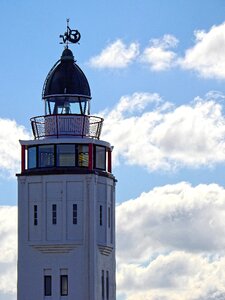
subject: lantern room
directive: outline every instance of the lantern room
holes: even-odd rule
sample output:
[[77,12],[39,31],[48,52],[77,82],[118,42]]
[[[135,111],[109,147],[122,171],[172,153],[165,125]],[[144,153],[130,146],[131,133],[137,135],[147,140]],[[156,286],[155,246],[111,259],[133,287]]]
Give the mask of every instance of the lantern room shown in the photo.
[[90,115],[90,104],[91,94],[89,84],[86,77],[75,61],[73,54],[71,50],[67,48],[63,52],[60,60],[58,60],[48,74],[44,84],[42,96],[45,102],[45,114],[48,115],[67,114],[71,114]]
[[48,74],[44,83],[42,95],[45,105],[45,115],[31,118],[31,124],[34,136],[35,139],[73,137],[89,137],[99,139],[100,137],[102,127],[103,119],[99,117],[90,115],[90,107],[91,93],[88,81],[84,73],[76,63],[72,51],[66,47],[62,53],[61,58],[57,61]]

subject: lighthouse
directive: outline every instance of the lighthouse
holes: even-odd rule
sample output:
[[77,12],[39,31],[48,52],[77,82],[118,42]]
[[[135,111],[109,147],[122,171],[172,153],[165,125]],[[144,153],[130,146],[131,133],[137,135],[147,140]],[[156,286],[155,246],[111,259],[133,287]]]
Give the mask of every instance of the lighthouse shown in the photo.
[[112,173],[112,147],[109,142],[100,139],[104,119],[90,114],[91,93],[88,81],[84,73],[76,63],[73,53],[69,47],[69,43],[78,43],[81,34],[76,30],[71,30],[67,24],[67,31],[62,37],[65,46],[60,58],[50,70],[44,83],[42,94],[44,112],[42,116],[31,117],[31,126],[34,138],[30,140],[20,140],[21,148],[21,172],[17,174],[18,184],[18,300],[115,300],[115,186],[116,180]]

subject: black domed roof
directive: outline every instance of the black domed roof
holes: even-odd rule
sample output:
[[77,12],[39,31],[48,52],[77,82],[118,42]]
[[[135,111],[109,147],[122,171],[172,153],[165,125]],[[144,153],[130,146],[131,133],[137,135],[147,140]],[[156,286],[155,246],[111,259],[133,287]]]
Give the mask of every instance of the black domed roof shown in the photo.
[[78,97],[91,98],[91,93],[90,89],[89,84],[85,75],[83,72],[75,62],[73,54],[70,49],[66,48],[63,52],[61,58],[53,67],[48,74],[44,84],[42,96],[44,98],[50,98],[56,96],[65,96]]

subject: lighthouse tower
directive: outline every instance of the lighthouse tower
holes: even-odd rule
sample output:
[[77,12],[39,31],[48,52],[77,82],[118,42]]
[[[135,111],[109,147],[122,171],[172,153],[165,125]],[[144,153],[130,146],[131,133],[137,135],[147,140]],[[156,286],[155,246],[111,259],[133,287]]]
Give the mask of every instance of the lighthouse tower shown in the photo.
[[18,180],[18,300],[115,300],[115,178],[112,174],[111,157],[112,148],[109,143],[100,139],[103,122],[102,118],[90,115],[91,94],[89,84],[83,72],[76,63],[72,52],[68,47],[68,42],[77,42],[81,36],[77,30],[71,30],[68,25],[63,41],[66,45],[61,57],[51,69],[44,83],[42,97],[44,101],[45,111],[44,115],[31,118],[31,124],[34,140],[21,140],[21,172],[17,174]]

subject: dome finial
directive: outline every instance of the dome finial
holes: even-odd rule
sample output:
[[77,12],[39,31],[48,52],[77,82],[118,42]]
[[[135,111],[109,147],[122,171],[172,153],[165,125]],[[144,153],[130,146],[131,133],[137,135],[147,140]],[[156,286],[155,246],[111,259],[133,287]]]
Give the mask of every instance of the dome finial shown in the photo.
[[61,44],[65,44],[66,46],[66,48],[68,48],[68,44],[71,43],[76,44],[74,43],[78,43],[81,37],[81,35],[79,31],[78,30],[74,30],[70,29],[69,24],[69,17],[67,20],[67,31],[63,34],[65,35],[61,35],[58,37],[62,38],[63,41],[59,43]]

